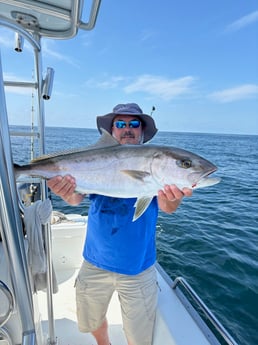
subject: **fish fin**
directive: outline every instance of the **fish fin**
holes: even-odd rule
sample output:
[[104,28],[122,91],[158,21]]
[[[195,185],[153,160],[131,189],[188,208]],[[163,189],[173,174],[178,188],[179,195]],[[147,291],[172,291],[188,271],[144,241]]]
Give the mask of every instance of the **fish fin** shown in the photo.
[[13,165],[14,173],[16,178],[20,176],[20,170],[23,168],[18,164],[14,163]]
[[120,146],[119,142],[108,132],[105,129],[101,129],[102,134],[100,138],[95,144],[85,147],[69,149],[64,151],[61,151],[43,155],[36,158],[31,161],[31,163],[37,163],[44,160],[54,158],[61,155],[66,155],[77,152],[81,152],[94,149],[96,148],[107,147]]
[[40,156],[31,160],[31,163],[35,163],[43,161],[48,159],[53,158],[60,154],[60,151],[59,153],[47,154]]
[[105,147],[116,146],[120,146],[121,144],[108,132],[105,129],[101,128],[101,136],[99,140],[93,145],[90,146],[90,148],[98,148]]
[[137,220],[146,210],[150,204],[153,198],[152,196],[150,197],[144,197],[138,198],[134,206],[135,206],[135,210],[133,218],[133,221]]
[[32,161],[31,159],[31,163],[39,163],[45,160],[46,160],[61,156],[62,155],[68,155],[77,152],[82,152],[88,149],[88,147],[85,147],[81,148],[76,148],[63,151],[56,152],[48,154],[45,154],[35,158]]
[[135,179],[144,181],[145,178],[150,176],[151,174],[149,172],[137,170],[122,170],[120,171],[126,174]]

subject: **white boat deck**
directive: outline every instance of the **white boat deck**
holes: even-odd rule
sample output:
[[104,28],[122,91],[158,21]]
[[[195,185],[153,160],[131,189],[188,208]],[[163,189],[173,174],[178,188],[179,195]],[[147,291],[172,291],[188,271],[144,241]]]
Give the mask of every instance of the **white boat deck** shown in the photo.
[[[77,325],[75,297],[75,290],[74,285],[82,260],[82,249],[86,232],[86,224],[87,218],[76,215],[68,215],[69,220],[75,219],[75,222],[63,222],[52,225],[53,249],[53,261],[58,284],[58,293],[54,294],[53,298],[55,325],[55,331],[59,345],[87,345],[95,344],[95,340],[91,334],[84,334],[79,331]],[[112,345],[126,345],[127,343],[122,328],[122,322],[119,303],[116,293],[112,298],[108,312],[108,318],[110,334]],[[47,338],[48,326],[47,296],[45,292],[38,292],[39,302],[39,308],[42,315],[43,330]]]
[[[67,279],[59,285],[59,292],[54,295],[54,306],[55,328],[57,339],[59,345],[88,345],[95,344],[95,341],[91,334],[86,333],[86,334],[79,332],[77,325],[76,312],[74,283],[78,270],[74,272],[64,271],[62,272],[58,271],[58,280]],[[122,328],[122,323],[119,305],[117,295],[114,293],[108,312],[108,316],[110,339],[113,345],[127,345],[126,340]],[[47,337],[48,324],[47,319],[47,295],[43,292],[39,292],[39,304],[42,317],[44,334]],[[73,273],[69,278],[69,273]]]
[[[94,338],[89,334],[80,333],[77,327],[74,283],[82,260],[81,254],[86,230],[85,231],[86,224],[83,222],[68,223],[64,222],[52,226],[53,244],[53,260],[59,288],[58,293],[53,296],[55,327],[58,344],[63,345],[88,345],[95,344]],[[163,345],[166,338],[166,345],[182,345],[191,344],[206,345],[210,344],[202,332],[193,320],[189,314],[167,282],[158,271],[159,297],[156,326],[153,345]],[[108,311],[107,319],[109,324],[110,338],[112,345],[122,345],[127,344],[122,328],[122,321],[117,293],[115,293],[112,298]],[[47,322],[47,298],[44,292],[38,292],[40,310],[42,317],[44,334],[47,334],[48,327]],[[75,217],[71,216],[68,218],[72,219]]]
[[[44,291],[38,291],[34,296],[34,305],[35,315],[37,315],[38,329],[37,333],[42,339],[38,344],[81,345],[95,345],[96,343],[91,334],[86,334],[79,332],[77,326],[75,296],[75,290],[74,285],[82,260],[81,254],[86,230],[86,223],[87,219],[78,215],[70,215],[69,219],[52,225],[52,254],[54,269],[58,284],[58,292],[53,295],[54,333],[54,340],[49,339],[49,332],[48,313],[47,293]],[[157,263],[157,272],[159,289],[157,314],[154,334],[153,345],[207,345],[211,344],[216,345],[220,344],[198,316],[196,318],[189,314],[189,310],[195,313],[190,304],[186,307],[178,297],[177,291],[171,288],[172,281],[161,268]],[[114,293],[108,311],[107,317],[109,325],[109,332],[112,345],[126,345],[127,343],[123,332],[119,301],[116,293]],[[0,338],[0,345],[20,344],[22,338],[21,329],[21,320],[15,307],[11,316],[5,325],[5,328],[13,341],[8,343]],[[4,281],[12,291],[11,284],[2,244],[0,242],[0,280]],[[6,308],[7,302],[3,295],[0,295],[0,318]]]

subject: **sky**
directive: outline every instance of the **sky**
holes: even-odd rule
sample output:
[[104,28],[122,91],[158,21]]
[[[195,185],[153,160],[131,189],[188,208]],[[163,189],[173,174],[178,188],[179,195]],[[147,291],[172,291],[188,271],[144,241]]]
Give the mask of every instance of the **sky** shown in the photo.
[[[116,1],[102,0],[101,6],[95,28],[91,31],[80,30],[77,36],[68,40],[58,40],[42,39],[43,65],[44,73],[48,67],[53,67],[55,71],[53,90],[50,100],[45,101],[46,126],[96,128],[96,116],[111,112],[115,104],[133,102],[138,103],[144,112],[153,116],[160,131],[185,132],[252,134],[258,135],[258,0],[158,0],[130,0]],[[0,46],[5,80],[32,80],[32,50],[26,42],[22,53],[14,53],[14,32],[0,28]],[[21,90],[6,88],[6,95],[9,123],[14,124],[30,123],[31,111],[31,90],[25,96]]]

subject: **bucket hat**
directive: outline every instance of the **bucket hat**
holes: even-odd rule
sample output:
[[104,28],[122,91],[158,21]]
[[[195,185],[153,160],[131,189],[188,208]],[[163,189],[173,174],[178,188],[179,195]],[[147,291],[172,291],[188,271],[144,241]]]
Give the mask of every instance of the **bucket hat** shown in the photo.
[[111,134],[112,134],[112,130],[113,122],[114,118],[118,115],[127,115],[139,117],[141,121],[143,130],[143,141],[144,143],[148,141],[156,134],[157,130],[155,123],[153,119],[150,115],[144,114],[142,110],[137,103],[128,103],[126,104],[119,104],[114,107],[112,112],[101,116],[97,116],[97,127],[100,133],[102,128]]

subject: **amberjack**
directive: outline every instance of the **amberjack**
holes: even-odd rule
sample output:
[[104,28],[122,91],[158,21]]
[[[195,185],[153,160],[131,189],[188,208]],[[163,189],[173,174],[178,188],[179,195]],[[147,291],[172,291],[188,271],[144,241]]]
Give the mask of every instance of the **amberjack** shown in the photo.
[[201,188],[214,185],[221,180],[217,177],[209,177],[209,175],[217,170],[217,167],[212,163],[196,154],[180,148],[165,146],[148,144],[142,145],[122,145],[118,143],[116,139],[103,129],[101,137],[97,143],[91,146],[42,156],[36,159],[32,160],[30,164],[21,166],[15,165],[15,173],[17,177],[24,175],[49,179],[58,175],[64,176],[68,174],[74,177],[76,181],[76,192],[86,194],[98,194],[112,197],[129,198],[137,198],[133,220],[134,221],[142,215],[149,205],[153,197],[166,185],[174,184],[181,189],[185,187],[193,189]]

